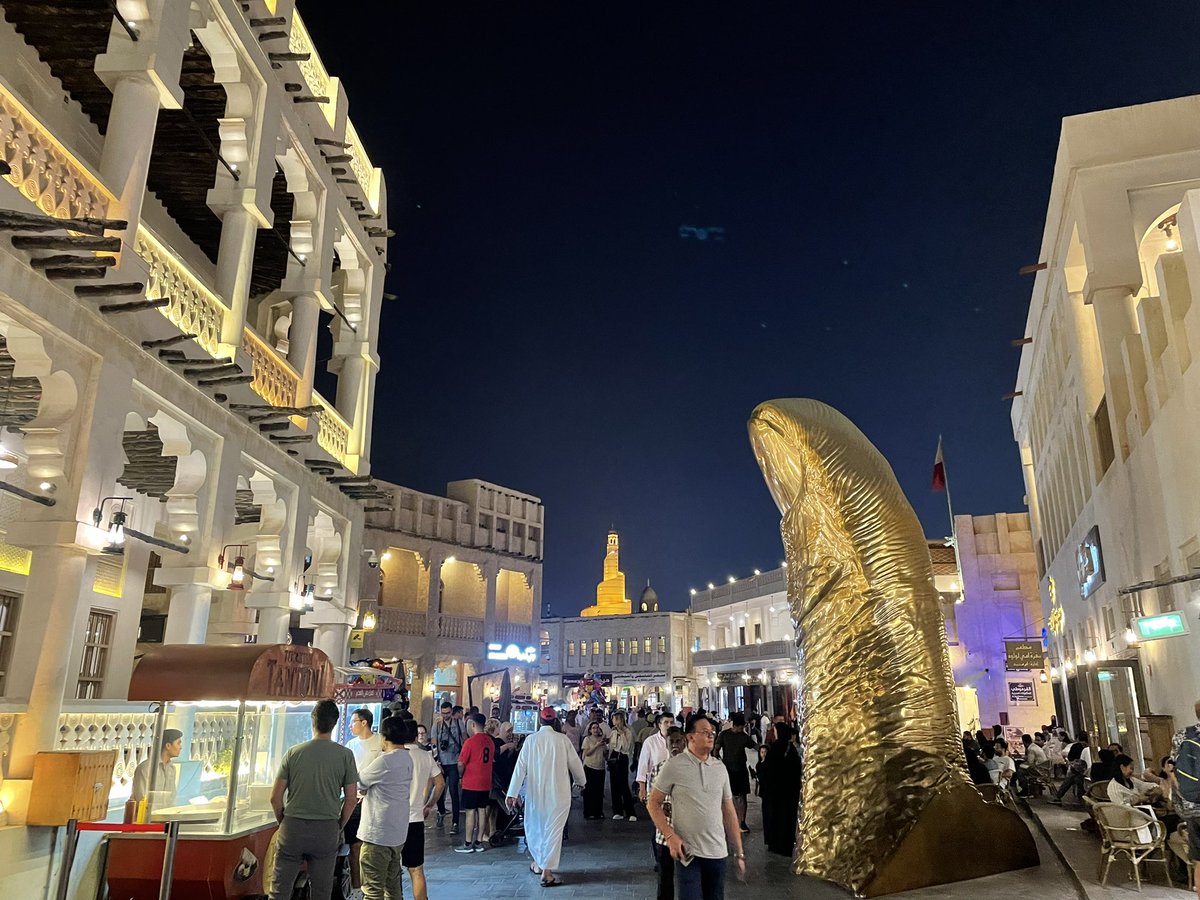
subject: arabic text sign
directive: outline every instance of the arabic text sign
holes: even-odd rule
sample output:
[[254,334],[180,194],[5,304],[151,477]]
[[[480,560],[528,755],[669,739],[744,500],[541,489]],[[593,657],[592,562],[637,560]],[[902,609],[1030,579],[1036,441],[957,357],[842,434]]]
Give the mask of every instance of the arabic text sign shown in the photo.
[[1040,641],[1005,641],[1005,667],[1007,671],[1038,670],[1043,669],[1044,665],[1043,649]]

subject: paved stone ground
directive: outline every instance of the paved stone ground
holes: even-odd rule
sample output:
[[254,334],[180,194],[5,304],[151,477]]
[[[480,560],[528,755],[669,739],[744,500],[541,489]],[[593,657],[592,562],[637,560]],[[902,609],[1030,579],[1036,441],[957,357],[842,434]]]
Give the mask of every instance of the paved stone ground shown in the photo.
[[[655,900],[657,882],[649,849],[653,826],[644,818],[637,822],[583,821],[580,801],[576,799],[569,822],[569,840],[564,846],[560,886],[548,892],[528,870],[530,857],[515,843],[474,855],[452,853],[459,840],[435,831],[432,816],[426,834],[426,869],[432,900],[483,900],[545,896],[552,899],[583,898],[590,900]],[[1033,827],[1043,864],[1036,868],[957,884],[894,895],[899,898],[968,898],[972,900],[1011,900],[1015,897],[1035,897],[1039,900],[1080,900],[1077,889],[1051,848],[1045,844],[1039,831]],[[841,900],[849,894],[829,884],[791,875],[788,860],[766,852],[762,842],[758,801],[752,796],[748,820],[752,833],[745,836],[748,882],[740,884],[730,877],[725,895],[731,900],[758,897],[768,889],[773,900]]]
[[1133,880],[1131,866],[1126,862],[1114,862],[1110,869],[1107,887],[1100,884],[1100,837],[1083,829],[1082,822],[1089,817],[1084,807],[1061,806],[1053,805],[1040,800],[1030,800],[1030,809],[1041,822],[1081,882],[1089,900],[1132,900],[1135,896],[1148,900],[1185,900],[1190,895],[1185,889],[1187,883],[1172,875],[1174,887],[1168,887],[1162,863],[1144,863],[1142,867],[1142,887],[1140,895]]

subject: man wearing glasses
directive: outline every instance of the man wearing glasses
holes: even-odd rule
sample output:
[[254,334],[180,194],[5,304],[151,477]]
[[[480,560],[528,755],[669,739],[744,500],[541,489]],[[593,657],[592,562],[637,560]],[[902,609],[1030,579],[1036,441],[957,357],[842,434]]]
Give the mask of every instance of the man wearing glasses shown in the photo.
[[[724,765],[711,755],[717,731],[709,719],[695,714],[686,721],[687,751],[665,761],[654,781],[647,806],[652,820],[662,834],[676,866],[675,880],[679,900],[723,900],[728,847],[733,844],[738,880],[745,880],[745,862],[740,825],[733,802],[728,775]],[[668,793],[672,803],[672,813],[669,821],[662,806]]]

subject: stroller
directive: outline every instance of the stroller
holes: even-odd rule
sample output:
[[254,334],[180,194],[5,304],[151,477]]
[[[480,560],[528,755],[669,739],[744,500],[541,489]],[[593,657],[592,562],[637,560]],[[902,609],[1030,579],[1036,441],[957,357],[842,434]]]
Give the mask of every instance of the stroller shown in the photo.
[[506,801],[508,782],[511,772],[497,772],[494,768],[492,789],[490,795],[490,805],[494,812],[496,824],[488,843],[493,847],[503,846],[513,840],[518,840],[524,837],[524,790],[517,806],[511,813],[507,808]]

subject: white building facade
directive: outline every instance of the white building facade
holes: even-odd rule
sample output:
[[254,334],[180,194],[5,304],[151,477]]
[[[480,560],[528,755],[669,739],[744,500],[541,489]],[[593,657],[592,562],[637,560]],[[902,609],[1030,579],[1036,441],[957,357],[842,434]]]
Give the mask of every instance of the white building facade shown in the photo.
[[1196,574],[1200,564],[1200,478],[1193,463],[1200,430],[1200,308],[1193,302],[1190,284],[1200,276],[1200,96],[1173,100],[1064,119],[1021,359],[1011,420],[1023,465],[1061,713],[1075,728],[1086,728],[1100,746],[1115,739],[1133,756],[1155,760],[1164,752],[1161,734],[1192,720],[1192,705],[1200,694],[1200,635],[1196,581],[1162,584]]
[[[117,750],[111,803],[118,816],[135,766],[149,755],[154,714],[124,701],[138,643],[283,643],[299,632],[341,663],[357,613],[364,506],[388,504],[370,478],[371,424],[386,250],[386,191],[349,118],[346,92],[326,71],[290,0],[48,4],[0,2],[0,542],[0,827],[0,896],[47,895],[57,878],[50,828],[22,828],[35,754],[56,749]],[[71,896],[95,896],[94,840],[83,840]],[[218,754],[229,747],[228,736],[216,736],[203,752]],[[329,363],[317,365],[318,339],[333,349]]]
[[707,629],[702,618],[687,613],[649,612],[618,616],[547,617],[542,620],[540,638],[540,670],[534,692],[547,703],[573,708],[588,700],[579,690],[580,681],[590,673],[603,688],[608,699],[624,710],[659,705],[673,713],[698,705],[698,693],[691,663],[693,652]]
[[940,541],[929,541],[935,583],[942,598],[950,660],[954,677],[961,729],[973,731],[998,725],[1011,742],[1049,723],[1056,710],[1043,643],[1044,620],[1029,519],[1026,513],[955,517],[955,547]]
[[366,570],[361,593],[362,615],[374,614],[374,628],[364,635],[362,655],[403,660],[410,683],[410,703],[421,721],[430,722],[435,702],[483,706],[479,690],[467,696],[471,677],[485,672],[508,668],[513,692],[528,693],[537,669],[537,631],[541,604],[544,508],[539,498],[480,480],[451,481],[444,497],[381,482],[378,486],[391,497],[393,509],[368,512],[364,549],[374,552],[379,568]]
[[773,715],[781,713],[793,718],[800,680],[796,659],[796,638],[787,597],[786,567],[771,570],[692,592],[691,611],[705,623],[702,638],[692,658],[700,691],[701,706],[725,718],[733,711]]

